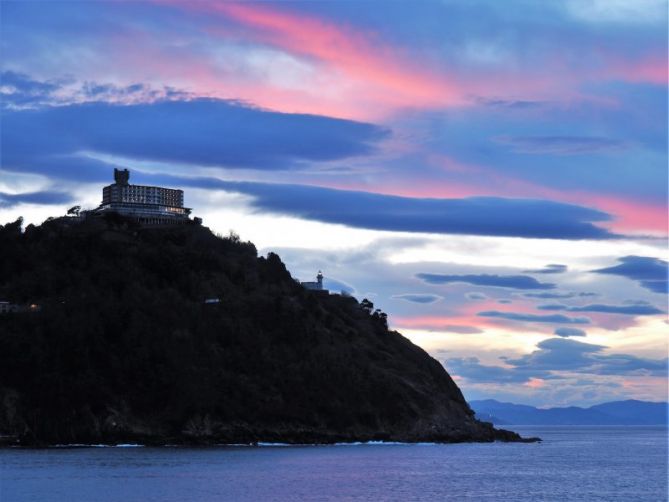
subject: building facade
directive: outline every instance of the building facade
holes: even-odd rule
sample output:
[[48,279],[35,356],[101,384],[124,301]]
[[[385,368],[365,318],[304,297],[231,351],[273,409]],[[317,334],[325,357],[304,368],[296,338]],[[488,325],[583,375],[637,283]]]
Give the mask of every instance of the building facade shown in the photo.
[[183,206],[183,190],[151,186],[133,185],[129,184],[130,172],[126,169],[122,170],[114,169],[114,175],[115,183],[104,187],[102,204],[94,211],[99,214],[113,212],[136,220],[143,224],[151,225],[172,224],[179,224],[188,222],[191,209]]

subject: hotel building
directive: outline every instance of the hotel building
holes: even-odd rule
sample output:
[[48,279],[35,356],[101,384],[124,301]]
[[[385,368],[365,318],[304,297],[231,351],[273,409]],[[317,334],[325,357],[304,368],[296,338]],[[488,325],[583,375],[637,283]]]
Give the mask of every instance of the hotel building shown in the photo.
[[136,220],[145,225],[165,225],[180,224],[188,222],[191,209],[183,206],[183,190],[152,186],[132,185],[128,183],[130,172],[126,169],[122,170],[114,169],[114,177],[115,183],[104,187],[102,203],[95,211],[97,214],[116,213]]

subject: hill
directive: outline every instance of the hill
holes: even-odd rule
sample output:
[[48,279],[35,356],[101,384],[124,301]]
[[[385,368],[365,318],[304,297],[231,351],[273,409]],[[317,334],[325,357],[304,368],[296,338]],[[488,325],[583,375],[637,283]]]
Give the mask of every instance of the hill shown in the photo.
[[396,332],[388,330],[384,313],[374,310],[371,303],[344,296],[314,294],[293,280],[276,253],[258,258],[255,247],[233,235],[224,239],[197,225],[161,228],[142,228],[128,220],[112,215],[104,219],[59,218],[22,230],[20,221],[0,227],[0,298],[24,308],[0,316],[0,434],[6,444],[38,445],[82,443],[208,444],[268,442],[311,443],[378,440],[393,441],[467,441],[520,440],[519,436],[477,421],[455,383],[437,361]]
[[633,400],[610,402],[585,408],[574,407],[539,409],[531,406],[500,402],[495,400],[470,401],[471,406],[475,411],[478,418],[484,420],[492,422],[497,425],[648,425],[667,425],[667,402],[648,402]]

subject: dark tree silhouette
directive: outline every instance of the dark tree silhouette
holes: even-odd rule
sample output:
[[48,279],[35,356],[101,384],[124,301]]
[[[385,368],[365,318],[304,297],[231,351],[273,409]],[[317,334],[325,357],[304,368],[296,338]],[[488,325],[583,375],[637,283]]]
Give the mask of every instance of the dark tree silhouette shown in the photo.
[[[205,227],[196,224],[169,228],[143,228],[119,215],[76,222],[66,216],[21,230],[22,220],[0,226],[0,298],[23,304],[39,304],[42,310],[0,315],[0,439],[17,438],[24,444],[140,441],[150,443],[286,441],[301,442],[377,439],[426,440],[491,440],[502,433],[475,421],[459,390],[440,364],[396,332],[388,331],[386,316],[365,299],[360,305],[354,298],[310,293],[293,280],[276,253],[258,258],[255,246],[232,234],[227,238],[216,237]],[[219,298],[218,303],[204,303],[207,298]]]

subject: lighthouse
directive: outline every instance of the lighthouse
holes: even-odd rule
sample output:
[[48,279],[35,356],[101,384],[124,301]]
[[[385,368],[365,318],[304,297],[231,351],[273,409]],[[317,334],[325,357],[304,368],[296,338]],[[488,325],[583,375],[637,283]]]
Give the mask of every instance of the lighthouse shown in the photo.
[[329,292],[323,288],[323,281],[324,277],[320,269],[316,277],[316,281],[301,282],[301,285],[305,287],[306,289],[314,291],[321,291],[325,293],[325,294],[329,294]]

